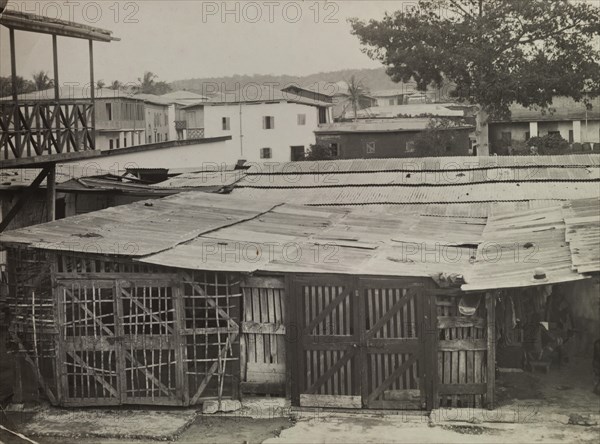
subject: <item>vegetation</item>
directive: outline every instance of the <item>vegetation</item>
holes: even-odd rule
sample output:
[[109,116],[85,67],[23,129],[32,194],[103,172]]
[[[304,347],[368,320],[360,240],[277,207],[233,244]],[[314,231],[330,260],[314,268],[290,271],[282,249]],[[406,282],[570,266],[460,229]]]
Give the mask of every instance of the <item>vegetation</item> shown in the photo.
[[426,130],[421,132],[413,139],[414,143],[414,150],[413,157],[435,157],[452,155],[452,149],[459,134],[457,130],[452,130],[452,127],[460,126],[460,123],[451,119],[445,118],[431,118],[427,126]]
[[361,80],[357,80],[354,74],[347,83],[348,87],[348,100],[352,108],[353,112],[353,118],[355,122],[359,119],[357,114],[358,110],[362,108],[361,106],[361,102],[364,95],[368,94],[368,90],[363,84]]
[[317,160],[330,160],[335,158],[330,147],[324,145],[318,144],[313,144],[315,145],[310,145],[309,150],[306,154],[303,160],[308,160],[312,161]]
[[151,94],[161,95],[167,93],[171,91],[171,87],[167,83],[163,81],[155,81],[159,77],[151,71],[146,71],[142,77],[137,79],[139,84],[137,87],[138,92],[142,93]]
[[[20,76],[17,76],[17,90],[18,94],[28,93],[36,90],[34,82],[26,79]],[[0,77],[0,97],[4,97],[12,95],[12,84],[11,77]]]
[[548,134],[544,136],[531,138],[527,141],[527,145],[531,148],[533,148],[532,152],[542,155],[547,155],[564,154],[568,152],[570,148],[568,141],[558,134]]
[[37,72],[32,75],[35,88],[37,91],[41,91],[49,89],[54,87],[54,80],[50,78],[47,72],[43,70]]
[[567,96],[578,100],[588,100],[586,94],[597,96],[600,91],[600,51],[594,44],[600,36],[600,8],[589,3],[558,0],[419,0],[417,7],[386,15],[382,20],[365,22],[358,19],[351,19],[352,32],[359,38],[367,54],[387,66],[387,72],[395,82],[415,80],[419,89],[424,90],[431,85],[438,86],[446,79],[457,85],[454,93],[457,99],[481,106],[484,113],[496,116],[506,116],[509,112],[509,105],[515,102],[527,107],[535,105],[546,108],[551,102],[553,96]]

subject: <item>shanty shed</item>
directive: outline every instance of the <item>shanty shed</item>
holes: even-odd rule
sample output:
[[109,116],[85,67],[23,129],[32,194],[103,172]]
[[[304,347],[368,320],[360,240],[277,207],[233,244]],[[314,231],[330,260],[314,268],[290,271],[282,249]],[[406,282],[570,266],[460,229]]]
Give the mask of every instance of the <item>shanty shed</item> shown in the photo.
[[[295,405],[352,408],[430,409],[439,406],[494,406],[497,329],[496,304],[521,295],[533,300],[550,287],[582,282],[581,290],[590,293],[600,269],[598,198],[555,204],[525,211],[492,206],[489,217],[401,215],[381,208],[315,207],[246,200],[215,194],[190,191],[156,200],[142,201],[4,233],[0,240],[9,255],[11,338],[35,379],[52,403],[63,405],[155,404],[193,405],[209,399],[235,398],[248,394],[286,394]],[[563,287],[573,304],[580,300],[576,291]]]
[[[488,365],[493,334],[489,320],[493,317],[493,299],[480,292],[462,301],[461,273],[474,259],[486,219],[391,215],[341,207],[320,208],[240,200],[227,196],[193,192],[122,206],[4,233],[0,240],[9,253],[11,337],[49,399],[59,405],[160,404],[189,405],[213,398],[237,397],[245,393],[287,394],[296,405],[359,408],[432,408],[439,403],[459,405],[490,405],[493,401],[494,365]],[[470,316],[461,315],[466,302]]]

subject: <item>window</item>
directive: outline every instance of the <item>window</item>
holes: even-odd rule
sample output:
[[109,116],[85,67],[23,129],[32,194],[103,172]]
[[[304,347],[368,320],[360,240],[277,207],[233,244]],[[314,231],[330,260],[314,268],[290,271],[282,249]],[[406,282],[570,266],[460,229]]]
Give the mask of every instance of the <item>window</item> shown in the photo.
[[531,137],[530,132],[528,131],[526,132],[525,133],[525,141],[528,141]]
[[111,149],[111,151],[114,147],[114,143],[112,139],[110,139],[109,142],[109,149]]
[[120,137],[116,139],[116,148],[120,148]]
[[273,129],[274,127],[274,116],[264,116],[263,119],[263,129]]
[[260,153],[260,158],[263,159],[270,159],[271,157],[271,148],[261,148]]
[[112,119],[112,105],[111,103],[107,103],[105,104],[106,108],[106,112],[108,120],[111,121]]
[[408,153],[414,153],[415,151],[415,144],[414,140],[410,140],[406,142],[405,151]]
[[330,144],[330,148],[331,156],[334,157],[338,157],[339,155],[339,147],[338,143],[332,143]]
[[152,143],[152,136],[150,135],[148,135],[148,143]]
[[302,126],[306,124],[306,115],[304,114],[298,114],[297,117],[297,124]]
[[573,143],[574,141],[574,134],[573,130],[569,130],[569,143]]
[[319,118],[319,124],[323,124],[327,123],[327,109],[324,107],[320,107],[318,108]]
[[164,137],[164,141],[168,141],[168,133],[165,133]]
[[366,146],[366,150],[367,154],[374,154],[375,152],[375,142],[367,142]]
[[227,131],[231,130],[230,129],[230,118],[228,117],[223,117],[222,120],[222,130]]
[[124,135],[123,144],[124,147],[127,147],[127,139],[126,135]]
[[305,150],[304,146],[291,146],[291,159],[292,161],[296,161],[304,159],[305,155]]

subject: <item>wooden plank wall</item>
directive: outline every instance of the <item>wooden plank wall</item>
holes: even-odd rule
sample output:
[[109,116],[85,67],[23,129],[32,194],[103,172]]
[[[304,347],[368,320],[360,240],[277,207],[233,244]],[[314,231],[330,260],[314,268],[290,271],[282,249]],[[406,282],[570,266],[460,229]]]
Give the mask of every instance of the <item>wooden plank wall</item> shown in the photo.
[[438,360],[438,375],[439,403],[441,407],[480,407],[485,405],[489,380],[487,360],[488,352],[488,329],[486,301],[485,295],[481,295],[481,300],[475,314],[471,316],[464,316],[460,314],[458,306],[461,296],[445,296],[437,295],[438,329],[439,333]]
[[285,282],[283,278],[269,277],[247,277],[241,283],[243,298],[243,310],[241,326],[242,337],[241,342],[242,376],[241,389],[243,393],[255,393],[277,395],[285,395],[286,369],[286,344],[285,339],[286,331]]

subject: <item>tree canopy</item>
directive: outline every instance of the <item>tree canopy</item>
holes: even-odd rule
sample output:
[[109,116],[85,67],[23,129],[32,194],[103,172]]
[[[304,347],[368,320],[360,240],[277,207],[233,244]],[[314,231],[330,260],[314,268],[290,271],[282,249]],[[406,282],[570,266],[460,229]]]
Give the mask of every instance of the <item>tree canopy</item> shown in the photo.
[[424,90],[430,85],[440,87],[446,78],[457,87],[452,93],[456,99],[479,105],[492,116],[506,116],[511,103],[515,102],[527,107],[534,106],[547,107],[555,96],[566,96],[586,101],[600,93],[600,50],[597,43],[600,33],[600,8],[589,3],[563,0],[420,0],[417,7],[385,15],[383,19],[366,22],[351,18],[352,33],[359,38],[365,52],[372,58],[380,60],[387,68],[387,72],[395,82],[415,80],[419,89]]
[[139,84],[137,88],[139,92],[143,93],[161,95],[170,92],[171,90],[170,86],[166,82],[162,81],[154,81],[159,77],[152,72],[146,71],[142,77],[137,79]]

